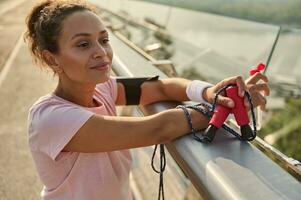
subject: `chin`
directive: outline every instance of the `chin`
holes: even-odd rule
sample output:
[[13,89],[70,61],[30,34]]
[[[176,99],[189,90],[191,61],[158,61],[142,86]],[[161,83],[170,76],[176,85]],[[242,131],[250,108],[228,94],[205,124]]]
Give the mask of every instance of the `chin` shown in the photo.
[[110,72],[103,74],[100,79],[97,80],[97,84],[107,82],[110,78],[110,74],[111,76]]

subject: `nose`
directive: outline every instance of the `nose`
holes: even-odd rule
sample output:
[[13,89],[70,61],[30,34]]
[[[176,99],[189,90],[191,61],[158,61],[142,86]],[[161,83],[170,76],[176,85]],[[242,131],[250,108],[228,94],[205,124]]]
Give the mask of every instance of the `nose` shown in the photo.
[[98,44],[97,44],[95,48],[94,55],[93,53],[93,58],[97,59],[95,58],[100,58],[106,56],[107,56],[107,54],[106,50],[102,45]]

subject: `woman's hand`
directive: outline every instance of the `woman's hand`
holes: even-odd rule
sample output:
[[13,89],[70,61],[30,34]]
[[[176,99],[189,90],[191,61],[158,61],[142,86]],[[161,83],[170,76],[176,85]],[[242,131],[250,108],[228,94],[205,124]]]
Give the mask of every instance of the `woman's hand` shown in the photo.
[[[266,100],[265,96],[269,96],[270,92],[270,89],[268,85],[268,78],[264,75],[260,73],[256,73],[248,78],[245,82],[247,86],[247,90],[248,90],[252,98],[252,102],[254,107],[260,106],[260,109],[263,110],[265,109],[266,101]],[[245,104],[248,110],[249,108],[250,110],[250,105],[248,100],[245,97]]]
[[[223,80],[218,83],[215,85],[204,90],[203,94],[203,98],[210,103],[213,103],[217,92],[222,88],[227,85],[232,84],[236,84],[238,88],[238,94],[240,97],[244,97],[245,91],[247,90],[247,86],[241,76],[234,76],[236,77],[231,77]],[[224,97],[224,93],[222,93],[222,94],[218,96],[217,101],[216,103],[227,107],[232,108],[235,106],[234,102],[232,99],[225,96]]]
[[[203,94],[204,99],[206,99],[209,103],[213,103],[214,101],[215,96],[218,90],[225,86],[229,84],[236,84],[238,87],[238,95],[243,98],[246,90],[250,93],[254,107],[260,106],[261,110],[265,108],[266,100],[264,96],[268,96],[270,92],[270,90],[267,84],[268,80],[266,76],[260,73],[256,73],[245,81],[243,79],[241,76],[237,76],[225,79],[221,81],[215,85],[206,89]],[[224,94],[218,96],[217,100],[217,104],[219,104],[227,107],[232,108],[235,106],[233,100],[227,97],[223,96]],[[249,102],[245,96],[245,98],[244,102],[247,109],[250,109],[250,105]]]

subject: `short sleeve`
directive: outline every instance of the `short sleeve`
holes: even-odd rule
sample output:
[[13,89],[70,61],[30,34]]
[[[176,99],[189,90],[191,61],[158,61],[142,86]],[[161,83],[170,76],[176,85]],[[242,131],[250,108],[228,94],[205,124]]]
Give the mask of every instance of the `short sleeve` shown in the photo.
[[118,91],[116,78],[115,77],[111,77],[109,81],[109,85],[111,89],[111,92],[114,102],[116,102],[118,95]]
[[55,104],[45,103],[41,103],[31,108],[28,118],[28,123],[29,145],[32,151],[40,151],[44,153],[50,157],[55,161],[59,154],[77,132],[86,122],[94,113],[93,113],[78,106],[66,103],[59,103]]
[[116,77],[110,77],[108,81],[104,83],[97,84],[96,88],[102,93],[105,94],[109,94],[113,101],[114,102],[116,102],[118,94],[118,90],[117,85]]

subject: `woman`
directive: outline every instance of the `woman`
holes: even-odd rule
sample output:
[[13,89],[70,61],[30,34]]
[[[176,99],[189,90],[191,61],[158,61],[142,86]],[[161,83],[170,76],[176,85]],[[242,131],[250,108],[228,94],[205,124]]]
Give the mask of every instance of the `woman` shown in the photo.
[[[42,195],[43,199],[90,199],[131,199],[129,184],[129,174],[131,162],[131,157],[128,149],[162,143],[172,140],[191,131],[182,109],[171,109],[148,117],[116,117],[115,105],[125,105],[127,100],[123,83],[117,83],[115,78],[110,76],[113,53],[110,45],[108,33],[96,12],[86,2],[74,0],[70,1],[46,0],[36,5],[27,17],[27,30],[25,38],[36,61],[43,66],[52,70],[59,80],[56,88],[52,93],[42,97],[31,107],[28,118],[29,145],[33,156],[38,173],[44,185]],[[141,94],[138,103],[143,105],[158,101],[167,100],[184,101],[188,100],[212,102],[216,91],[227,84],[234,83],[238,85],[240,97],[244,95],[244,91],[249,90],[256,106],[265,104],[265,99],[259,92],[269,93],[269,89],[266,83],[268,79],[263,75],[258,73],[245,82],[239,76],[226,79],[213,86],[197,81],[191,81],[184,79],[174,78],[157,81],[146,81],[141,86]],[[194,129],[203,129],[207,127],[209,121],[206,117],[194,110],[189,110]],[[219,96],[217,103],[230,107],[235,106],[230,98]],[[255,84],[260,80],[266,81],[262,84]]]

